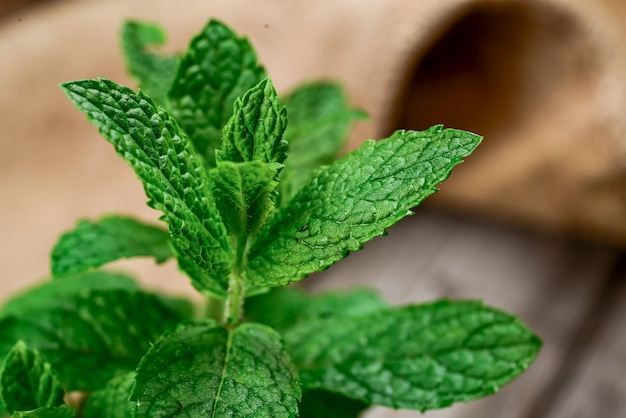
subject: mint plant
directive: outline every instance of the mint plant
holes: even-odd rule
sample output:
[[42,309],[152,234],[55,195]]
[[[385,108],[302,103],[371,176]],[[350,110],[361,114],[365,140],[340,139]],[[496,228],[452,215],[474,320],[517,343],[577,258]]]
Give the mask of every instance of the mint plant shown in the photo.
[[[423,411],[491,395],[527,368],[539,351],[541,341],[515,317],[475,301],[443,300],[421,305],[389,306],[374,292],[368,290],[312,295],[289,285],[335,263],[409,214],[482,140],[476,134],[435,126],[422,132],[398,131],[382,141],[371,142],[335,161],[351,123],[363,113],[350,108],[339,86],[328,82],[309,83],[281,99],[248,41],[214,19],[193,39],[184,55],[160,55],[155,48],[166,40],[162,29],[152,24],[127,21],[122,30],[122,44],[129,72],[139,81],[139,93],[106,79],[70,81],[60,87],[135,171],[147,194],[149,206],[163,213],[159,225],[116,214],[80,222],[57,241],[51,256],[52,280],[7,301],[0,310],[0,353],[5,357],[0,373],[0,396],[5,412],[15,417],[356,417],[372,404]],[[109,262],[128,257],[153,257],[158,264],[172,258],[207,302],[203,310],[188,302],[141,289],[129,275],[99,269]],[[83,394],[69,406],[65,401],[68,391]]]

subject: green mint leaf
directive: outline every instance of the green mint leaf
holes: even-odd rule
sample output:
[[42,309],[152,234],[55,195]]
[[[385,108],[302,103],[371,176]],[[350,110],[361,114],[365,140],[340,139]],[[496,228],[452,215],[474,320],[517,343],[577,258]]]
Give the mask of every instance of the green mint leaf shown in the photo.
[[38,285],[12,297],[4,302],[0,309],[0,317],[5,317],[13,315],[21,315],[39,309],[55,300],[59,300],[70,295],[80,294],[85,289],[88,291],[105,291],[109,289],[120,290],[131,292],[138,292],[139,288],[136,282],[130,277],[124,274],[109,272],[100,270],[96,270],[70,277],[62,283],[45,282]]
[[389,138],[378,142],[368,141],[362,147],[330,165],[316,171],[307,184],[282,208],[276,211],[254,240],[248,254],[247,280],[253,285],[269,287],[280,286],[305,277],[309,274],[327,268],[353,251],[359,250],[364,242],[384,233],[386,229],[410,213],[410,209],[437,190],[435,186],[448,177],[453,167],[475,149],[481,139],[477,134],[436,126],[424,131],[398,131]]
[[170,237],[167,231],[154,225],[145,224],[133,218],[112,215],[103,217],[97,221],[81,220],[73,230],[67,232],[60,237],[51,254],[51,268],[53,276],[57,277],[80,273],[123,258],[140,257],[154,257],[157,263],[161,263],[173,256],[169,246]]
[[162,220],[166,221],[175,246],[179,252],[190,259],[217,281],[225,290],[230,270],[230,248],[225,229],[210,194],[207,174],[187,137],[182,132],[174,119],[142,93],[136,94],[130,89],[107,80],[83,80],[65,83],[61,86],[77,108],[88,114],[88,119],[99,128],[101,134],[114,145],[116,150],[133,168],[143,183],[151,207],[163,212]]
[[264,324],[282,332],[301,321],[316,320],[322,318],[358,316],[371,313],[381,309],[385,309],[387,305],[376,292],[368,289],[356,289],[349,292],[330,292],[314,295],[310,295],[300,290],[292,288],[275,288],[265,294],[252,297],[246,300],[245,313],[248,320]]
[[302,400],[299,406],[300,418],[358,418],[363,411],[369,407],[367,403],[349,398],[340,394],[318,389],[303,391]]
[[197,291],[207,296],[214,297],[222,300],[226,297],[227,291],[227,287],[222,277],[221,276],[217,277],[199,267],[191,258],[186,256],[175,248],[173,248],[176,255],[179,270],[183,273],[190,279],[193,286]]
[[121,34],[121,44],[127,70],[139,83],[139,87],[159,105],[169,110],[168,92],[174,80],[179,60],[179,57],[156,54],[150,51],[155,47],[162,45],[166,42],[166,33],[158,24],[131,20],[123,23]]
[[132,372],[127,374],[115,377],[109,381],[105,387],[92,393],[87,401],[83,416],[91,418],[133,418],[133,413],[137,404],[129,400],[132,387],[136,373]]
[[258,63],[256,53],[247,39],[238,37],[229,27],[215,20],[211,20],[197,36],[193,38],[185,55],[182,59],[169,95],[175,117],[192,140],[195,148],[202,157],[208,167],[215,165],[215,150],[220,147],[222,129],[232,115],[234,102],[237,97],[243,96],[246,91],[266,77],[263,67]]
[[0,311],[0,355],[8,353],[15,341],[22,340],[30,347],[39,351],[57,373],[58,377],[68,390],[91,390],[103,387],[112,376],[134,370],[139,361],[151,345],[163,332],[174,329],[180,321],[189,318],[192,309],[189,304],[142,291],[127,276],[97,271],[49,282],[13,298]]
[[242,97],[235,100],[233,114],[223,129],[221,150],[216,151],[216,156],[218,161],[242,162],[247,161],[260,161],[280,167],[285,159],[288,145],[283,137],[287,124],[287,117],[286,108],[279,103],[278,96],[270,79],[264,79],[245,93]]
[[285,133],[285,138],[289,145],[289,158],[281,176],[288,179],[289,189],[284,197],[285,202],[306,183],[313,170],[323,165],[331,164],[337,157],[340,150],[347,139],[351,123],[356,120],[366,118],[365,113],[350,108],[343,90],[338,84],[330,82],[316,82],[300,86],[283,100],[289,114],[289,124]]
[[52,407],[64,404],[65,391],[50,366],[40,355],[37,351],[29,349],[24,342],[20,341],[9,351],[4,361],[0,375],[0,394],[8,412],[33,410],[42,407]]
[[217,206],[229,234],[241,239],[254,235],[267,220],[273,211],[277,185],[276,176],[276,170],[271,169],[267,164],[255,161],[241,163],[221,162],[214,168],[210,172],[211,190]]
[[12,414],[10,418],[72,418],[76,417],[76,411],[70,407],[66,405],[62,405],[57,407],[44,407],[40,408],[30,411],[19,411]]
[[491,394],[525,370],[537,355],[541,345],[541,341],[515,317],[473,301],[441,301],[431,304],[394,308],[359,317],[322,319],[298,323],[284,335],[305,387],[322,388],[373,404],[397,408],[424,410],[446,407],[455,402],[464,402]]
[[138,416],[173,416],[183,411],[188,416],[220,417],[224,416],[249,417],[297,417],[297,403],[300,397],[300,388],[295,370],[284,349],[282,339],[275,331],[262,325],[249,323],[241,325],[234,329],[227,329],[211,319],[200,322],[183,324],[173,333],[166,334],[153,345],[139,365],[131,399],[138,403]]

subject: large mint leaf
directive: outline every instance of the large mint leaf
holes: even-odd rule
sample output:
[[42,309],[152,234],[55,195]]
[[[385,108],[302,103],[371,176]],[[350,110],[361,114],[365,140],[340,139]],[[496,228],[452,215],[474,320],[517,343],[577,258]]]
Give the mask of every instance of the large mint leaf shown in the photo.
[[115,377],[109,381],[105,387],[92,393],[88,398],[84,412],[84,417],[95,418],[133,418],[133,414],[136,404],[129,400],[132,387],[136,373],[132,372],[127,374]]
[[126,276],[96,271],[46,283],[12,299],[0,310],[0,355],[7,353],[16,341],[23,340],[30,347],[39,351],[57,373],[59,378],[68,390],[89,390],[103,387],[112,376],[132,371],[150,346],[163,332],[174,329],[180,321],[189,318],[192,309],[189,304],[142,291]]
[[65,83],[61,86],[77,107],[88,115],[88,119],[97,126],[104,137],[113,144],[116,150],[133,168],[143,183],[151,207],[163,212],[162,219],[166,221],[174,244],[180,253],[187,257],[218,281],[218,285],[226,289],[230,270],[230,247],[224,226],[210,196],[207,174],[187,137],[181,131],[175,120],[142,93],[136,94],[128,88],[107,80],[83,80]]
[[298,289],[292,288],[275,288],[267,293],[246,299],[245,312],[247,320],[264,324],[282,332],[301,321],[308,321],[323,318],[357,316],[368,314],[387,307],[387,305],[376,292],[368,289],[356,289],[349,292],[330,292],[313,295],[308,294]]
[[62,405],[57,407],[44,407],[29,411],[16,412],[12,414],[11,418],[72,418],[76,417],[76,411],[70,407],[66,405]]
[[61,384],[52,370],[49,363],[44,360],[37,351],[29,349],[24,342],[20,341],[9,351],[4,360],[0,374],[0,394],[4,405],[9,413],[33,410],[42,407],[52,407],[63,405],[65,392]]
[[169,245],[170,239],[168,232],[160,227],[143,223],[133,218],[112,215],[104,217],[96,221],[86,220],[80,220],[74,229],[65,233],[60,237],[51,254],[51,267],[52,273],[55,277],[80,273],[123,258],[140,257],[154,257],[158,264],[173,256]]
[[287,144],[283,137],[287,124],[287,117],[286,108],[279,103],[278,96],[270,79],[265,79],[247,91],[242,97],[235,100],[233,114],[223,129],[222,138],[222,148],[216,152],[217,161],[231,161],[235,162],[254,161],[259,161],[280,166],[286,158]]
[[244,239],[257,233],[260,228],[267,220],[273,211],[277,185],[276,176],[276,170],[271,169],[267,164],[257,161],[239,163],[221,162],[214,168],[210,172],[211,188],[217,207],[226,226],[228,233],[238,238]]
[[285,170],[281,174],[286,183],[290,186],[284,192],[283,201],[285,202],[298,190],[305,184],[313,170],[323,165],[331,164],[337,157],[340,150],[347,139],[351,123],[356,120],[365,118],[365,114],[350,108],[344,93],[340,86],[335,83],[325,81],[305,84],[299,87],[287,96],[283,101],[288,111],[289,119],[289,124],[285,133],[285,138],[289,145],[289,158],[286,162]]
[[301,322],[285,333],[286,341],[305,387],[327,389],[368,403],[397,408],[409,408],[423,411],[447,406],[455,402],[464,402],[491,394],[525,370],[537,355],[541,345],[541,341],[515,317],[473,301],[441,301],[436,303],[383,310],[365,316]]
[[139,87],[157,103],[164,108],[169,109],[169,100],[167,95],[175,76],[179,58],[175,56],[158,54],[151,52],[154,48],[163,45],[166,41],[166,32],[158,25],[153,23],[134,21],[130,20],[123,23],[121,33],[121,44],[127,70],[139,82]]
[[339,394],[319,389],[305,390],[302,396],[302,400],[299,406],[300,418],[358,418],[361,412],[370,407],[367,403],[349,398]]
[[246,91],[266,77],[264,70],[257,60],[256,54],[247,39],[238,37],[230,28],[215,20],[211,20],[199,34],[193,38],[188,49],[179,66],[176,77],[169,95],[175,116],[194,144],[195,148],[204,159],[207,166],[213,166],[215,162],[215,150],[220,147],[222,130],[232,114],[235,99],[244,95]]
[[247,280],[254,285],[270,287],[283,285],[324,269],[362,247],[363,243],[376,236],[384,234],[386,229],[410,213],[410,209],[437,190],[436,185],[448,177],[453,167],[474,150],[482,138],[472,133],[435,126],[423,132],[398,131],[389,138],[378,142],[368,141],[360,148],[334,163],[315,172],[306,185],[281,209],[277,210],[254,240],[248,254]]
[[295,370],[284,348],[280,336],[270,328],[257,324],[244,324],[230,330],[210,320],[200,322],[183,324],[173,333],[166,334],[156,342],[139,364],[132,397],[138,404],[138,417],[172,416],[183,413],[187,416],[226,417],[295,417],[297,413],[297,403],[300,397],[300,389]]

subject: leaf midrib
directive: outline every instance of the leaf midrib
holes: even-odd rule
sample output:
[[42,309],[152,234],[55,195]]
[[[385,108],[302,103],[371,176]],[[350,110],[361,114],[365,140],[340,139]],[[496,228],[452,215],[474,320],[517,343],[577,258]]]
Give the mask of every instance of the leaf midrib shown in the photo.
[[221,394],[223,387],[224,382],[226,379],[227,370],[231,355],[232,341],[234,331],[229,328],[225,328],[228,334],[225,351],[224,362],[219,384],[217,389],[213,403],[211,418],[215,418],[218,416],[216,414],[218,402],[220,401]]

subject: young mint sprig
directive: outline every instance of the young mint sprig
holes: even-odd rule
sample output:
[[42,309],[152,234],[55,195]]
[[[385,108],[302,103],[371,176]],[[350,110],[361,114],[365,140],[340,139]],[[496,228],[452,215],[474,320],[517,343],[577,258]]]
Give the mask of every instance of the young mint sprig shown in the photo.
[[[444,301],[390,308],[378,295],[368,290],[312,295],[283,286],[332,265],[407,215],[481,142],[479,135],[436,126],[422,132],[398,131],[380,142],[368,141],[360,148],[335,161],[351,122],[363,114],[350,108],[339,86],[327,82],[309,83],[281,100],[248,42],[220,22],[210,21],[181,56],[156,54],[151,47],[164,43],[164,33],[158,26],[136,22],[126,23],[122,35],[127,65],[143,89],[137,92],[108,80],[80,80],[62,84],[64,91],[135,171],[142,182],[151,207],[161,211],[167,229],[128,217],[108,216],[95,221],[84,220],[60,238],[51,255],[54,280],[12,299],[0,309],[0,355],[7,355],[0,375],[2,404],[15,416],[47,418],[76,416],[78,412],[63,403],[62,394],[76,389],[90,394],[80,410],[86,417],[117,418],[163,416],[355,418],[371,404],[425,410],[489,395],[521,373],[535,357],[542,342],[514,316],[474,301]],[[173,257],[198,291],[208,296],[207,318],[194,317],[190,303],[143,291],[126,275],[95,270],[103,265],[122,258],[147,256],[161,262]]]
[[200,33],[193,38],[186,53],[182,58],[168,96],[174,115],[191,140],[200,157],[208,168],[215,165],[215,151],[222,142],[222,129],[232,115],[234,101],[267,76],[264,69],[258,62],[257,55],[247,39],[238,37],[230,28],[218,21],[212,19]]
[[[313,172],[305,186],[282,208],[274,212],[271,197],[276,183],[261,176],[253,180],[232,166],[227,171],[219,166],[220,161],[258,161],[270,171],[280,166],[285,156],[282,134],[284,129],[283,114],[270,83],[262,81],[244,96],[244,100],[235,104],[235,112],[225,127],[223,149],[218,152],[218,173],[212,173],[217,179],[211,188],[209,173],[202,169],[192,144],[168,113],[154,105],[149,98],[107,80],[85,80],[63,84],[64,88],[77,107],[87,113],[90,119],[133,167],[143,182],[152,207],[162,210],[176,248],[229,294],[229,323],[240,321],[239,309],[248,286],[253,288],[282,286],[328,267],[375,236],[384,234],[385,229],[410,213],[410,209],[437,190],[435,185],[446,178],[454,167],[480,143],[479,135],[437,126],[423,132],[399,131],[386,140],[366,142],[361,148],[332,164]],[[250,244],[248,240],[250,229],[239,224],[250,216],[258,220],[270,218]],[[196,288],[209,292],[214,289],[194,281]],[[243,197],[266,196],[251,202]],[[221,216],[216,202],[227,202],[221,208]]]

